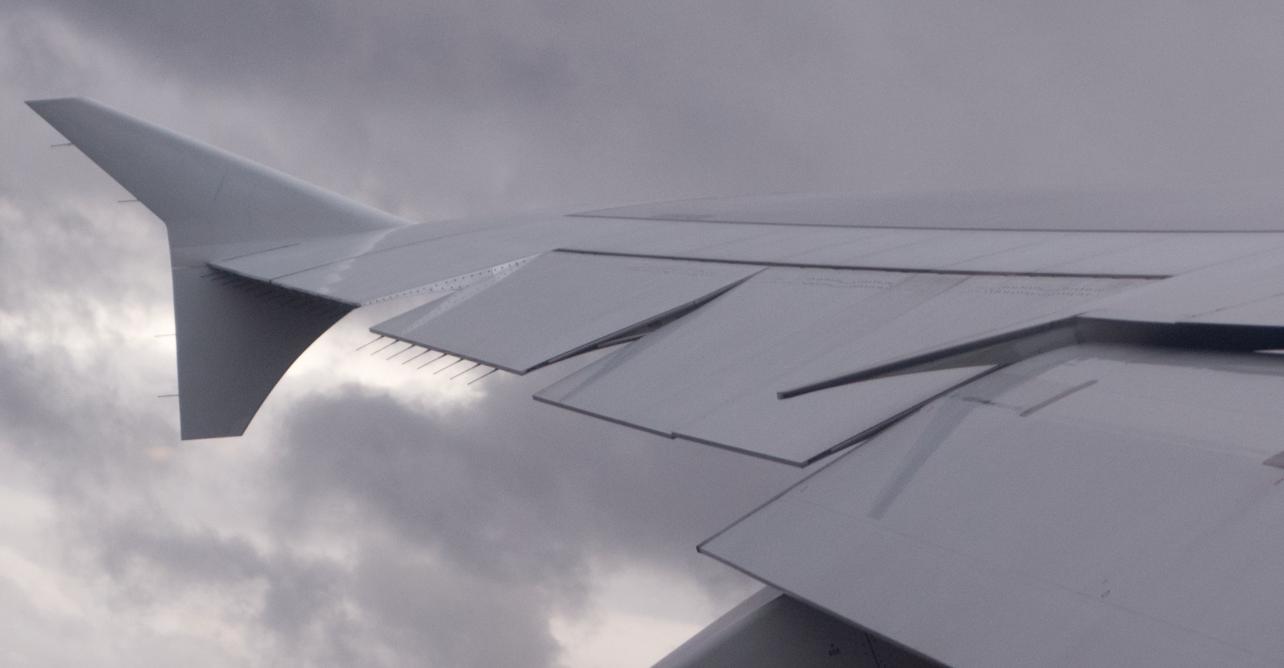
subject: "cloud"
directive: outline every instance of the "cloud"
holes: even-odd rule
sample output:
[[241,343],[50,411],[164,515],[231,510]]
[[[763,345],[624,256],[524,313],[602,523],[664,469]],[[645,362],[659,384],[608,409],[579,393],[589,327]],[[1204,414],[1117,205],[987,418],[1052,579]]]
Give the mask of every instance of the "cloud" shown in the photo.
[[[666,441],[536,404],[528,396],[578,363],[551,368],[524,380],[496,376],[467,402],[426,400],[404,382],[374,383],[324,371],[328,363],[380,363],[353,355],[348,337],[359,336],[374,315],[362,315],[310,352],[298,378],[286,382],[244,440],[175,445],[173,405],[153,397],[172,383],[172,342],[152,336],[167,320],[164,271],[129,268],[157,250],[155,232],[130,209],[70,200],[58,206],[5,199],[6,243],[0,252],[17,289],[5,289],[0,323],[0,459],[32,465],[42,474],[28,493],[53,509],[42,525],[60,541],[20,548],[18,558],[49,563],[79,598],[86,626],[74,632],[84,638],[124,633],[123,655],[106,649],[86,656],[105,666],[129,663],[127,655],[165,657],[186,647],[253,663],[305,662],[317,665],[418,665],[427,656],[437,665],[556,665],[562,653],[550,621],[583,619],[602,612],[591,602],[596,577],[645,564],[725,605],[746,588],[745,580],[696,555],[694,545],[797,476],[794,470],[686,443]],[[0,615],[58,602],[49,592],[42,598],[14,598]],[[63,656],[35,639],[20,658]],[[31,632],[65,633],[64,626],[50,623]],[[413,375],[394,363],[384,373]]]
[[[1213,7],[1145,1],[1121,10],[1115,3],[1080,3],[1072,10],[1007,3],[947,8],[919,3],[741,2],[680,3],[490,2],[382,0],[355,8],[337,1],[276,3],[262,8],[226,1],[158,7],[152,2],[59,0],[37,5],[91,40],[85,48],[129,53],[131,65],[181,91],[186,103],[159,110],[163,121],[191,119],[195,128],[244,121],[240,147],[344,190],[422,215],[672,196],[783,190],[903,190],[1185,183],[1258,177],[1284,167],[1274,122],[1283,49],[1274,37],[1280,10],[1249,2]],[[107,102],[129,103],[103,86]]]
[[[439,551],[461,566],[491,578],[575,583],[581,576],[586,550],[659,559],[672,552],[674,539],[685,540],[688,547],[737,517],[752,499],[735,487],[762,490],[794,478],[789,469],[682,442],[667,441],[558,411],[529,401],[530,390],[542,381],[513,381],[470,410],[444,418],[411,408],[395,397],[354,388],[337,395],[305,399],[290,407],[289,441],[283,443],[278,466],[298,497],[341,495],[395,526],[401,535]],[[310,504],[293,502],[287,506],[306,510]]]
[[524,621],[506,625],[506,643],[518,646],[526,664],[535,666],[538,646],[551,645],[550,615],[584,615],[590,575],[598,564],[648,564],[677,573],[689,572],[698,557],[692,546],[736,518],[767,491],[785,485],[798,474],[781,467],[683,443],[665,441],[563,413],[528,400],[530,392],[547,378],[506,382],[469,409],[447,415],[427,413],[395,396],[353,385],[336,394],[306,398],[291,404],[277,466],[285,490],[278,525],[285,531],[307,531],[310,523],[327,521],[334,506],[355,507],[368,531],[398,537],[397,555],[422,554],[427,587],[450,586],[448,593],[426,592],[413,607],[414,616],[400,609],[409,602],[384,597],[406,590],[391,585],[383,572],[396,566],[372,568],[368,552],[361,556],[365,604],[420,628],[457,629],[463,620],[437,620],[430,601],[444,597],[443,607],[477,612],[475,630],[496,605]]
[[[170,326],[163,229],[143,211],[113,203],[124,194],[74,150],[47,148],[60,140],[18,101],[52,95],[83,94],[415,219],[548,206],[588,206],[702,195],[799,190],[905,191],[1132,184],[1181,185],[1273,176],[1284,170],[1281,11],[1264,4],[1080,3],[1064,7],[1007,3],[946,7],[921,3],[472,1],[276,2],[270,3],[17,0],[0,12],[0,259],[0,481],[14,498],[41,509],[26,528],[0,521],[9,563],[30,565],[41,587],[0,584],[0,626],[10,664],[158,665],[205,656],[211,665],[555,665],[563,658],[550,622],[602,617],[601,581],[633,568],[654,572],[711,604],[688,621],[731,603],[750,583],[694,553],[694,545],[796,477],[792,470],[584,419],[528,400],[560,367],[521,380],[497,376],[468,392],[351,356],[348,341],[367,321],[348,320],[306,356],[240,441],[178,444],[174,403],[154,397],[174,390]],[[23,513],[7,502],[6,521]]]

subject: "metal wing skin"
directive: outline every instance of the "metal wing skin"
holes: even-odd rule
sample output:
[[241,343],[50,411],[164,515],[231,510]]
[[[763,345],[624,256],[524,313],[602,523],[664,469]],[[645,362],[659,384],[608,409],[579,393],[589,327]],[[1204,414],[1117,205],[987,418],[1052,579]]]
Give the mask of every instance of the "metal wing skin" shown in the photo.
[[701,550],[798,597],[950,665],[1278,666],[1284,645],[1276,630],[1284,617],[1284,569],[1273,556],[1284,548],[1284,500],[1278,398],[1284,394],[1284,361],[1276,356],[1094,344],[1070,346],[1027,359],[950,393],[853,450],[703,545]]
[[1284,192],[976,194],[872,198],[826,195],[695,200],[593,211],[418,223],[397,218],[88,100],[69,98],[29,102],[31,107],[159,218],[167,228],[173,271],[182,438],[238,436],[296,357],[343,315],[364,305],[428,291],[450,294],[373,326],[378,336],[488,372],[524,374],[596,349],[610,352],[535,394],[542,402],[655,434],[817,470],[809,478],[701,545],[702,551],[772,586],[675,651],[662,666],[1183,666],[1284,664],[1284,441],[1280,441],[1284,362],[1270,351],[1284,349]]

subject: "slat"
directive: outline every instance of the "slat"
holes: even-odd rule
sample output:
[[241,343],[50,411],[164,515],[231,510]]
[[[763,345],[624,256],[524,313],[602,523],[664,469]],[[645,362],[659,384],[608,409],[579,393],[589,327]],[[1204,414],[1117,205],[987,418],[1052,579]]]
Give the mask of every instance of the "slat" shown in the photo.
[[806,267],[815,266],[937,272],[1106,276],[1168,276],[1196,270],[1213,263],[1250,258],[1271,248],[1284,248],[1284,233],[1130,233],[964,230],[789,226],[529,215],[517,217],[431,223],[347,235],[275,242],[272,248],[231,249],[210,264],[230,272],[353,305],[377,301],[534,254],[560,249],[614,254]]
[[512,274],[463,301],[427,304],[372,327],[372,331],[518,373],[525,372],[614,340],[689,309],[759,271],[754,266],[590,255],[555,251],[539,257]]
[[947,232],[919,242],[855,256],[851,261],[865,266],[896,267],[911,269],[935,269],[947,267],[978,258],[988,257],[1016,251],[1044,240],[1046,234],[1014,232],[973,231],[962,234]]
[[951,665],[1134,666],[1280,665],[1284,657],[1284,569],[1277,555],[1284,551],[1284,493],[1279,470],[1264,463],[1281,449],[1278,438],[1284,424],[1276,399],[1284,393],[1284,361],[1271,355],[1202,353],[1117,346],[1079,346],[1047,353],[968,384],[880,434],[710,540],[700,550],[803,600]]
[[479,231],[488,227],[483,223],[431,223],[370,232],[305,240],[263,252],[241,255],[216,261],[216,265],[225,270],[262,280],[272,280],[288,275],[396,247],[425,242],[458,234],[462,230]]
[[1085,274],[1109,273],[1118,267],[1130,267],[1128,273],[1140,275],[1174,273],[1173,268],[1180,268],[1182,273],[1254,255],[1270,249],[1281,249],[1284,245],[1284,235],[1271,235],[1244,233],[1225,234],[1182,234],[1160,235],[1142,245],[1125,247],[1067,263],[1050,265],[1047,270],[1060,273]]
[[[1149,233],[1043,233],[1037,242],[992,255],[981,256],[951,265],[950,269],[962,271],[983,270],[1018,273],[1055,272],[1054,268],[1094,257],[1116,255],[1122,251],[1165,239],[1168,235]],[[1142,274],[1146,273],[1126,264],[1112,264],[1104,266],[1104,274]],[[1151,273],[1162,275],[1178,273],[1183,265],[1174,263],[1161,267],[1149,267]],[[1216,235],[1199,235],[1212,243],[1216,242]]]
[[475,231],[384,249],[279,277],[273,282],[301,291],[355,304],[364,304],[413,291],[450,278],[479,271],[523,257],[551,250],[571,241],[619,230],[610,225],[587,229],[583,222],[568,218],[534,219],[519,225]]

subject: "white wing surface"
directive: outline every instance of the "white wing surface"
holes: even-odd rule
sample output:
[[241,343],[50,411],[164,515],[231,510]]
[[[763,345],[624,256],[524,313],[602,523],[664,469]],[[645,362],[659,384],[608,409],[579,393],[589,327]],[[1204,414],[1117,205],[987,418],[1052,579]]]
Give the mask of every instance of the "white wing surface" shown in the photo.
[[758,269],[747,265],[600,256],[565,252],[550,252],[542,255],[503,278],[501,283],[469,295],[469,299],[431,303],[374,326],[374,332],[521,374],[587,351],[638,337],[694,309],[753,275]]
[[1284,360],[1272,355],[1085,345],[1044,353],[958,389],[844,456],[701,546],[703,551],[820,608],[910,646],[950,666],[1276,666],[1284,652],[1284,564],[1274,557],[1284,549],[1284,471],[1279,468],[1284,418],[1277,405],[1284,394]]
[[922,197],[783,196],[700,200],[575,213],[412,224],[84,99],[33,101],[30,106],[165,223],[171,248],[183,438],[239,435],[282,374],[314,339],[354,307],[428,290],[455,293],[374,326],[381,336],[504,371],[522,374],[604,346],[617,349],[537,393],[540,401],[654,433],[801,466],[829,461],[809,479],[704,544],[702,550],[785,592],[740,610],[664,665],[732,665],[753,637],[867,643],[846,665],[1281,665],[1284,661],[1283,487],[1280,398],[1284,393],[1284,361],[1263,351],[1284,349],[1284,192],[960,194]]

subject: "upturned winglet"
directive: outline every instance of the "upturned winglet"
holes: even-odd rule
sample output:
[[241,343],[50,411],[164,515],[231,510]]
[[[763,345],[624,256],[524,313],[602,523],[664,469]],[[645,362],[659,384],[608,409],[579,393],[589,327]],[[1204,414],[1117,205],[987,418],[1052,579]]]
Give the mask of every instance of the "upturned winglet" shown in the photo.
[[266,396],[299,354],[352,307],[257,280],[236,277],[209,267],[206,263],[237,251],[246,252],[296,241],[391,228],[403,221],[258,164],[137,119],[85,98],[63,98],[29,101],[29,106],[164,222],[167,229],[173,275],[178,361],[178,379],[182,438],[191,439],[241,435]]

